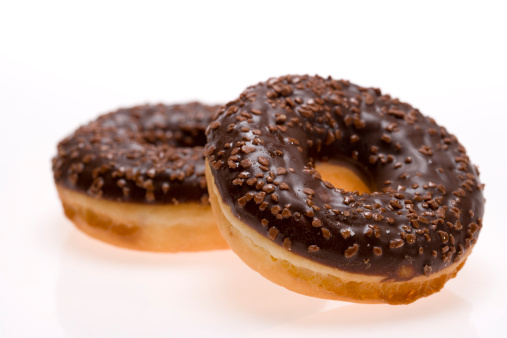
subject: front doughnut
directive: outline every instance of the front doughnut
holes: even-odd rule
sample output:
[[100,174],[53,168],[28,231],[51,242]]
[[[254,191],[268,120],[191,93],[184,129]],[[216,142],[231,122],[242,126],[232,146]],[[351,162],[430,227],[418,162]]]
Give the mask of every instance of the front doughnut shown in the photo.
[[58,155],[53,160],[54,179],[67,217],[80,229],[91,236],[111,244],[131,249],[166,252],[210,250],[228,248],[216,226],[209,204],[204,169],[203,147],[205,143],[204,131],[212,115],[219,107],[190,103],[182,105],[147,105],[124,109],[101,116],[96,120],[80,128],[58,144]]
[[[440,290],[447,280],[455,276],[472,250],[482,226],[484,200],[477,172],[456,137],[409,105],[371,88],[364,88],[345,81],[306,76],[288,76],[269,80],[246,89],[238,99],[229,103],[219,111],[207,129],[208,143],[205,150],[207,160],[206,173],[211,202],[220,230],[231,248],[250,266],[272,281],[296,292],[316,297],[368,303],[406,304]],[[373,192],[360,194],[342,190],[323,180],[315,166],[317,162],[335,160],[353,165],[367,180],[367,184]]]

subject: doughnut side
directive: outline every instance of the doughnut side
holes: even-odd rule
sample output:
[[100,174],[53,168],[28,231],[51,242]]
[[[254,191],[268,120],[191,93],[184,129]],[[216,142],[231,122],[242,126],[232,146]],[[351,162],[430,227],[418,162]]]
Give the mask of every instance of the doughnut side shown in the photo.
[[326,299],[347,301],[361,303],[386,303],[395,305],[411,303],[420,298],[428,296],[442,289],[445,283],[456,275],[463,266],[471,249],[459,260],[442,270],[427,276],[419,276],[406,281],[385,281],[384,277],[352,273],[317,263],[289,251],[275,244],[246,225],[233,215],[229,206],[225,205],[219,194],[208,164],[206,164],[206,173],[211,205],[220,231],[230,247],[246,264],[273,282],[290,290],[304,295]]
[[57,184],[57,188],[66,216],[81,230],[92,237],[107,243],[126,248],[145,251],[166,252],[195,251],[222,249],[229,248],[217,229],[210,206],[197,203],[181,203],[177,205],[154,205],[118,202],[92,198],[82,193],[68,189]]

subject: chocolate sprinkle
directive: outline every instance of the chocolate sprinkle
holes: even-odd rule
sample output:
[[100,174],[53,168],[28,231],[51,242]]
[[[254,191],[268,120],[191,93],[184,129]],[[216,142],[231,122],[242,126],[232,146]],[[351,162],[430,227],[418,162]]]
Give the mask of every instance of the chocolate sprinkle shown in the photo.
[[[214,119],[221,125],[207,130],[208,143],[206,152],[217,187],[225,204],[230,205],[235,216],[263,236],[271,238],[269,231],[259,220],[264,219],[279,232],[273,242],[283,247],[286,239],[290,238],[292,252],[322,264],[355,273],[382,276],[387,280],[405,280],[411,277],[398,273],[408,265],[419,275],[438,272],[461,258],[476,242],[482,226],[484,199],[476,167],[472,164],[456,137],[411,106],[376,89],[357,86],[346,81],[316,76],[285,76],[249,87],[235,100],[220,109]],[[363,177],[372,177],[370,184],[373,193],[358,194],[341,190],[324,183],[313,163],[329,159],[345,160],[355,166]],[[255,148],[251,153],[237,153],[239,162],[249,159],[252,165],[247,168],[215,167],[213,163],[231,155],[233,147],[245,145]],[[257,193],[265,184],[268,188],[266,194],[277,194],[277,199],[264,198],[262,204],[251,202],[238,209],[238,199],[251,192]],[[255,185],[231,185],[243,170],[258,180]],[[248,120],[237,120],[243,111],[255,114]],[[237,126],[228,132],[227,125]],[[241,127],[249,127],[244,133]]]

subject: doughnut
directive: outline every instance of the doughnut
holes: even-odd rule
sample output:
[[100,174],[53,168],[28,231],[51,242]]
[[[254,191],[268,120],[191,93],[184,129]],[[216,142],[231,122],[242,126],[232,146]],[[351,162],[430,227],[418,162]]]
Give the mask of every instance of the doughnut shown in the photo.
[[104,115],[77,130],[58,144],[58,151],[52,162],[55,183],[66,216],[81,230],[92,237],[117,246],[138,250],[162,252],[195,251],[228,248],[217,228],[209,203],[205,175],[203,148],[206,140],[205,129],[218,106],[209,106],[194,102],[180,105],[146,105],[123,109]]
[[[438,291],[461,269],[476,242],[482,226],[484,199],[478,171],[455,136],[410,105],[388,95],[383,95],[379,89],[362,87],[343,80],[313,76],[285,76],[249,87],[235,100],[228,103],[217,112],[206,131],[208,142],[205,147],[206,171],[211,205],[221,232],[231,248],[245,263],[268,279],[288,289],[308,296],[363,303],[407,304]],[[334,185],[326,177],[335,172]]]

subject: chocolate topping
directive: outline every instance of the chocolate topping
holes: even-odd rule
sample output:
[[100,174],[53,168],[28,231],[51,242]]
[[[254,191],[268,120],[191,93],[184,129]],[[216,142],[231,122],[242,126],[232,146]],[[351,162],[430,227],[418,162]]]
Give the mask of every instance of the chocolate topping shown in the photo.
[[189,202],[194,201],[207,203],[207,190],[204,172],[203,146],[206,140],[204,132],[213,114],[218,110],[218,106],[208,106],[195,102],[182,105],[147,105],[124,109],[104,115],[77,130],[58,144],[58,154],[53,160],[53,168],[55,183],[70,189],[80,191],[94,197],[123,202],[131,202],[152,204]]
[[[379,89],[361,87],[342,80],[305,76],[285,76],[249,87],[234,101],[230,102],[217,113],[211,127],[207,129],[208,142],[206,154],[220,194],[226,205],[230,205],[235,216],[262,235],[288,250],[317,262],[351,272],[382,276],[392,280],[406,280],[415,276],[437,272],[461,258],[476,241],[482,225],[484,199],[478,173],[455,136],[408,104],[382,94]],[[314,162],[330,159],[345,160],[373,179],[370,183],[373,193],[358,194],[337,189],[323,180],[314,168]]]

